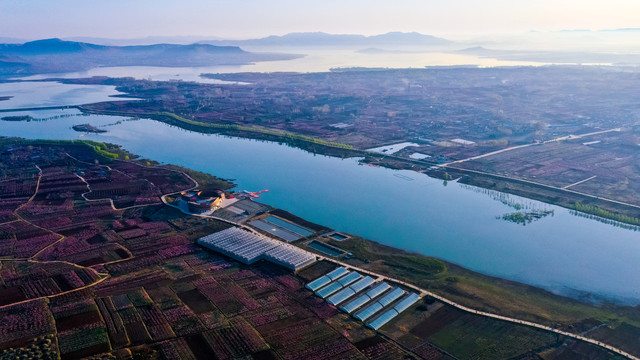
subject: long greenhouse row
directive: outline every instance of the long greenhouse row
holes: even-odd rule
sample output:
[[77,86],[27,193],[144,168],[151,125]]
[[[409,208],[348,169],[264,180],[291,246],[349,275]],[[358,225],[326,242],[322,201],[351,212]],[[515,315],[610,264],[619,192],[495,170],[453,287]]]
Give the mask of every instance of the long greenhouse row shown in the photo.
[[369,276],[363,276],[355,271],[350,271],[344,267],[338,267],[332,271],[308,283],[305,287],[313,292],[318,296],[359,320],[365,322],[368,327],[377,330],[420,300],[420,295],[413,293],[409,293],[398,287],[393,287],[385,282],[377,282]]
[[316,255],[291,245],[256,234],[250,232],[236,227],[232,227],[203,237],[198,240],[198,244],[207,248],[223,254],[241,262],[246,264],[250,264],[263,259],[296,271],[314,263],[316,260]]

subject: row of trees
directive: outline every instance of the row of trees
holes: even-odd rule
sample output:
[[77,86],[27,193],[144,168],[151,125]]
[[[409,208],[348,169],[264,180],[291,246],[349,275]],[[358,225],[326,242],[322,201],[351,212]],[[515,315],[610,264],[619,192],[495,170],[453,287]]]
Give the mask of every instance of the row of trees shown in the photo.
[[283,141],[294,145],[298,142],[305,142],[345,149],[353,149],[353,146],[341,143],[327,141],[309,136],[282,131],[259,128],[232,124],[218,124],[208,123],[187,119],[178,115],[168,112],[159,112],[157,115],[165,116],[182,123],[195,126],[213,129],[243,131],[261,134],[278,136],[283,139]]
[[638,226],[640,226],[640,220],[639,218],[626,215],[609,211],[594,205],[587,205],[577,202],[568,207],[579,212],[597,216],[606,219],[612,220],[623,223]]

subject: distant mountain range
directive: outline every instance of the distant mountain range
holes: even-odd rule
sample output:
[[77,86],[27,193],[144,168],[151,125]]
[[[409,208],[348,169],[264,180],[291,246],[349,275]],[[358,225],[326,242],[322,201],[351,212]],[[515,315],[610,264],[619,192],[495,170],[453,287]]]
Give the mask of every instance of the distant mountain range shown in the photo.
[[276,47],[364,47],[387,46],[419,46],[426,47],[451,45],[455,42],[446,39],[414,32],[405,33],[401,32],[394,32],[378,35],[370,36],[347,34],[331,34],[320,32],[306,32],[304,33],[292,33],[281,36],[269,36],[264,38],[244,40],[212,40],[199,42],[215,45],[253,46]]
[[[91,37],[74,37],[64,38],[64,40],[114,46],[141,45],[148,45],[161,43],[182,44],[190,44],[197,43],[224,46],[240,46],[273,47],[370,47],[387,45],[434,46],[448,45],[455,42],[445,39],[413,32],[406,33],[400,32],[394,32],[378,35],[368,36],[353,34],[332,34],[320,32],[303,32],[299,33],[291,33],[280,36],[270,36],[262,38],[235,40],[201,36],[153,36],[142,38],[120,39],[114,39]],[[8,39],[10,43],[19,42],[14,39]]]
[[[239,65],[262,61],[294,59],[302,55],[275,53],[280,52],[304,53],[305,49],[348,49],[371,55],[389,53],[448,52],[509,60],[560,63],[595,63],[640,64],[640,28],[592,31],[588,30],[573,30],[529,33],[501,37],[487,36],[462,42],[456,42],[443,38],[412,32],[394,32],[371,36],[348,34],[331,34],[320,32],[292,33],[280,36],[270,36],[258,39],[238,40],[207,39],[201,36],[154,37],[135,39],[73,38],[82,41],[62,40],[57,38],[20,43],[18,39],[0,37],[0,76],[5,77],[49,73],[76,72],[98,67],[115,66],[142,66],[187,67],[225,65]],[[250,49],[269,52],[250,52],[242,49]]]
[[[18,43],[13,39],[6,38],[7,43],[0,44],[0,76],[8,76],[71,72],[87,70],[95,67],[116,66],[149,66],[182,67],[247,64],[253,62],[275,60],[285,60],[301,57],[299,55],[272,53],[260,53],[244,51],[240,46],[264,47],[269,49],[310,47],[351,48],[384,46],[397,48],[408,47],[432,48],[450,45],[455,43],[445,39],[413,32],[409,33],[394,32],[372,36],[341,34],[330,34],[319,32],[312,33],[293,33],[281,36],[271,36],[259,39],[241,40],[209,40],[188,44],[170,44],[166,43],[145,45],[105,45],[130,43],[135,41],[146,42],[164,40],[180,42],[195,40],[199,37],[153,37],[142,39],[128,39],[121,40],[93,38],[74,38],[88,40],[84,41],[61,40],[57,38]],[[95,41],[101,44],[86,41]]]
[[101,66],[152,66],[183,67],[225,65],[239,65],[258,61],[279,60],[285,60],[298,57],[297,55],[247,52],[236,46],[216,46],[208,44],[196,44],[186,45],[164,44],[128,46],[106,46],[82,42],[66,41],[59,39],[48,39],[29,42],[22,44],[0,44],[0,75],[25,75],[43,73],[70,72],[79,71]]
[[[119,46],[144,45],[165,44],[180,44],[185,45],[197,43],[202,41],[217,40],[222,40],[221,38],[209,36],[152,36],[136,38],[120,39],[115,39],[95,37],[79,36],[73,37],[66,37],[62,40],[79,42],[83,42],[102,45]],[[9,42],[16,42],[14,41],[6,41]]]

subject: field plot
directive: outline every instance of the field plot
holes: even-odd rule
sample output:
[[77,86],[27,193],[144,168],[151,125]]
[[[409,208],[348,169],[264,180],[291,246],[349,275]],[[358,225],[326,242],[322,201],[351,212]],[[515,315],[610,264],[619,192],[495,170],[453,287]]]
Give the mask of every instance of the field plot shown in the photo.
[[41,249],[53,243],[62,237],[61,235],[44,230],[22,220],[15,220],[17,221],[1,224],[0,227],[0,257],[28,258],[34,255]]
[[[640,177],[638,173],[640,162],[636,155],[640,148],[640,142],[637,134],[632,131],[610,133],[586,138],[538,145],[493,155],[488,157],[454,165],[469,169],[485,171],[501,175],[506,175],[581,192],[614,200],[640,205]],[[595,143],[587,140],[600,141]]]
[[55,329],[54,321],[50,310],[45,300],[39,300],[19,304],[9,307],[0,308],[0,317],[3,321],[0,322],[0,349],[4,349],[23,346],[29,344],[33,338],[54,333]]
[[111,199],[115,207],[119,209],[128,207],[148,205],[161,203],[160,196],[164,194],[180,191],[195,185],[190,179],[180,172],[161,168],[152,168],[129,162],[117,162],[108,167],[96,166],[79,170],[79,175],[86,181],[90,190],[85,197],[92,200],[103,199]]
[[108,102],[88,105],[93,111],[135,114],[156,114],[160,111],[189,115],[189,122],[181,122],[175,117],[157,117],[161,120],[186,127],[200,122],[199,130],[218,125],[232,125],[290,132],[367,149],[393,144],[412,142],[421,146],[407,148],[393,155],[407,158],[415,152],[423,152],[437,158],[441,155],[453,159],[460,159],[517,144],[549,139],[559,136],[627,125],[637,120],[638,74],[594,67],[506,67],[500,68],[414,69],[394,69],[370,71],[337,71],[325,73],[273,73],[209,74],[204,76],[222,80],[247,82],[244,86],[138,81],[130,79],[114,80],[123,91],[148,101]]
[[0,288],[0,295],[5,295],[0,300],[0,304],[5,305],[20,301],[45,297],[70,291],[94,284],[104,277],[94,269],[71,265],[67,263],[57,262],[44,263],[23,261],[0,261],[2,265],[0,272],[0,279],[3,284]]

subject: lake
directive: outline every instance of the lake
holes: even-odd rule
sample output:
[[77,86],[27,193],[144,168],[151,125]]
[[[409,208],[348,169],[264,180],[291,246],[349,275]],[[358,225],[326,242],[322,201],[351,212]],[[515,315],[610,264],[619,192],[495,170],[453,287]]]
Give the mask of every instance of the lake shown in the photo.
[[[492,192],[452,182],[446,183],[419,173],[359,165],[358,158],[342,159],[318,155],[275,143],[191,132],[148,119],[115,122],[127,118],[108,116],[80,116],[76,109],[7,113],[0,116],[28,114],[36,118],[51,118],[40,122],[0,122],[0,135],[30,138],[77,139],[81,134],[71,129],[72,125],[86,123],[103,127],[109,132],[102,134],[87,134],[81,138],[120,144],[131,152],[156,161],[176,164],[234,180],[240,189],[252,191],[267,189],[271,190],[261,195],[260,201],[291,212],[308,220],[396,247],[443,259],[483,273],[535,285],[557,293],[579,298],[606,299],[625,304],[640,304],[640,271],[636,268],[640,262],[640,232],[612,226],[574,215],[566,209],[514,196]],[[516,211],[511,207],[516,203],[534,209],[554,210],[553,214],[525,226],[503,220],[502,215]]]
[[97,76],[120,77],[131,77],[159,81],[179,80],[206,83],[229,83],[216,79],[207,79],[199,76],[203,73],[273,72],[326,72],[333,68],[363,67],[386,68],[422,68],[430,66],[461,66],[465,65],[485,67],[508,66],[539,66],[548,64],[539,62],[507,61],[468,55],[439,52],[394,53],[360,53],[354,50],[332,50],[292,48],[286,49],[259,48],[252,50],[271,52],[282,52],[304,54],[304,57],[290,60],[266,61],[243,65],[221,65],[205,67],[165,67],[143,66],[111,67],[98,67],[85,71],[55,74],[42,74],[21,78],[25,80],[37,80],[53,78],[83,78]]
[[119,100],[113,98],[113,95],[122,95],[123,93],[115,90],[115,86],[99,85],[87,85],[63,84],[56,82],[42,81],[44,82],[22,82],[0,83],[0,97],[7,96],[11,96],[10,100],[0,101],[0,110],[5,109],[13,109],[41,107],[78,105],[97,102]]

